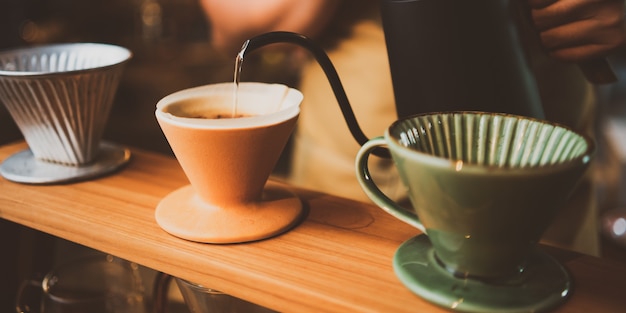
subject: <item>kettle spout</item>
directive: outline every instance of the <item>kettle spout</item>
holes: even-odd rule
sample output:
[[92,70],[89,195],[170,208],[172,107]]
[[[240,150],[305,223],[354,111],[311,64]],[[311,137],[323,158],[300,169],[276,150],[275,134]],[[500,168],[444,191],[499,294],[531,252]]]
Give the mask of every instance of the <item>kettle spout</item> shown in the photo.
[[[368,139],[363,132],[357,121],[337,72],[334,66],[325,51],[306,36],[297,33],[282,31],[278,31],[261,34],[245,41],[238,55],[239,60],[243,60],[246,54],[264,46],[275,43],[289,43],[298,45],[309,51],[315,58],[324,72],[329,82],[351,134],[358,143],[362,145],[368,141]],[[381,157],[390,157],[389,153],[387,149],[377,149],[374,154]]]

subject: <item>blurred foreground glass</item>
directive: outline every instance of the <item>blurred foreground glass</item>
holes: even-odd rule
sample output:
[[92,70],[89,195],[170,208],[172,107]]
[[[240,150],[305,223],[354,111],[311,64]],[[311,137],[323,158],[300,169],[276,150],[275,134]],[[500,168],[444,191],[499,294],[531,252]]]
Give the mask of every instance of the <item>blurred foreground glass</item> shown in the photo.
[[270,313],[275,311],[269,309],[244,300],[201,285],[160,272],[157,275],[153,289],[154,295],[153,294],[154,301],[155,313],[166,313],[168,304],[167,297],[172,278],[174,279],[180,291],[187,306],[191,313]]
[[17,313],[137,313],[146,313],[147,309],[141,277],[136,264],[108,255],[98,255],[78,259],[61,265],[51,271],[41,280],[35,279],[24,281],[19,288],[16,304]]

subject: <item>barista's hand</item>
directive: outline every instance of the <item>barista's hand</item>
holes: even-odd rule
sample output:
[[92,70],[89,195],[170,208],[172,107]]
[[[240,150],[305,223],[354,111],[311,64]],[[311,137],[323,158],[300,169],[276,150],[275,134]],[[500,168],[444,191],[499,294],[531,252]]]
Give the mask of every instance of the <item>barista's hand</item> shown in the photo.
[[528,0],[531,10],[533,21],[540,34],[541,40],[550,55],[561,60],[575,62],[606,56],[625,43],[626,39],[626,29],[624,23],[624,0]]
[[297,32],[312,38],[322,30],[333,15],[340,1],[336,0],[308,0],[304,1],[282,0],[201,0],[200,2],[210,24],[212,44],[216,49],[229,55],[236,55],[245,40],[262,33],[279,30]]

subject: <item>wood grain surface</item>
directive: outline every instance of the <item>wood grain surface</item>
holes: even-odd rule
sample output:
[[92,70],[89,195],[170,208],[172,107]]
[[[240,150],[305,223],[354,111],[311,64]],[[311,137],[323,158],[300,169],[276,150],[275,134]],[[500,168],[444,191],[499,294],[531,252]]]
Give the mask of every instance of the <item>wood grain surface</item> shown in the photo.
[[[124,258],[154,269],[216,289],[279,311],[292,312],[447,312],[410,293],[393,274],[392,256],[400,243],[419,234],[417,230],[395,219],[373,205],[300,189],[293,189],[301,198],[308,211],[306,219],[290,231],[270,239],[242,244],[216,245],[191,242],[174,237],[161,230],[154,220],[154,209],[162,197],[188,182],[176,160],[171,157],[132,149],[132,160],[126,167],[113,174],[88,181],[61,185],[23,185],[0,178],[0,217],[92,248]],[[541,246],[565,266],[574,279],[574,290],[571,297],[555,312],[624,312],[626,308],[626,264],[619,262]],[[27,147],[24,142],[0,146],[0,161],[12,154]]]

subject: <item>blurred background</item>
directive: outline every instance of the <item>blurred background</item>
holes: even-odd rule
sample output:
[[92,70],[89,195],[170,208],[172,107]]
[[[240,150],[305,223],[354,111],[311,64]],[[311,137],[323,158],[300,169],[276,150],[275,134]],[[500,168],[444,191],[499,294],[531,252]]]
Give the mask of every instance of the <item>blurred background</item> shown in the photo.
[[[154,117],[154,109],[158,100],[175,91],[205,84],[233,81],[234,56],[219,56],[209,44],[208,31],[210,26],[196,0],[3,0],[0,12],[0,50],[50,43],[77,42],[93,42],[115,44],[128,48],[134,53],[125,70],[113,106],[104,139],[141,149],[167,154],[172,153]],[[96,252],[4,220],[0,218],[0,273],[0,312],[14,312],[15,296],[19,284],[24,278],[45,273],[57,263],[76,256]],[[598,133],[608,135],[600,137],[598,180],[606,182],[598,189],[603,210],[626,205],[626,184],[621,182],[626,175],[626,60],[626,51],[622,51],[611,61],[620,79],[620,83],[599,87],[600,109]],[[276,82],[294,86],[297,82],[297,69],[288,56],[272,50],[255,52],[245,60],[242,81]],[[22,139],[21,135],[4,106],[0,103],[0,145]],[[605,249],[607,256],[625,259],[622,255],[611,254],[612,249]],[[285,156],[276,171],[285,170]]]
[[[196,0],[3,0],[0,12],[0,50],[51,43],[78,42],[92,42],[113,44],[126,47],[133,52],[133,57],[127,65],[119,86],[103,139],[137,148],[167,154],[172,153],[154,117],[154,109],[158,100],[171,93],[183,89],[211,83],[233,81],[235,54],[231,57],[216,54],[209,45],[208,30],[209,26]],[[0,219],[0,273],[0,312],[14,312],[15,297],[19,283],[25,278],[46,273],[56,264],[81,255],[95,252],[5,220]],[[259,50],[246,59],[241,81],[277,82],[293,86],[296,76],[294,71],[284,70],[291,65],[284,55]],[[0,146],[23,138],[3,104],[0,104]]]
[[[232,81],[235,56],[229,57],[216,54],[209,45],[208,25],[197,0],[3,0],[3,9],[0,13],[0,49],[51,43],[72,42],[94,42],[116,44],[130,49],[134,54],[125,71],[117,93],[105,138],[116,142],[154,151],[170,153],[169,147],[162,136],[153,114],[156,102],[174,91],[210,83]],[[245,63],[242,80],[291,83],[295,75],[290,71],[285,71],[285,56],[274,53],[261,53],[253,54]],[[3,105],[0,109],[0,144],[16,140],[20,135]]]

